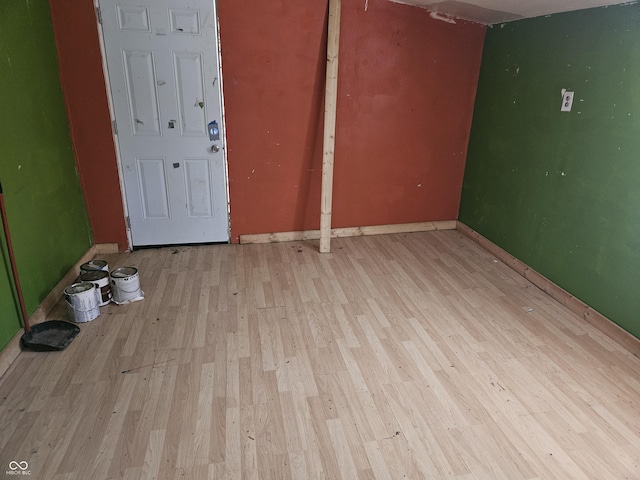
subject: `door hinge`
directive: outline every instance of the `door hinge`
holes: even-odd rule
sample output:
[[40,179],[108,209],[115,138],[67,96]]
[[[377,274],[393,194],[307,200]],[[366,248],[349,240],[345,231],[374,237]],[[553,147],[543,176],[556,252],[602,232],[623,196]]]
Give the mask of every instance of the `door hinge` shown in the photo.
[[99,24],[102,24],[102,19],[101,10],[99,6],[95,7],[97,20]]
[[131,229],[131,225],[130,218],[128,215],[126,218],[126,224],[128,229]]
[[117,123],[116,120],[113,120],[112,123],[113,134],[118,135]]

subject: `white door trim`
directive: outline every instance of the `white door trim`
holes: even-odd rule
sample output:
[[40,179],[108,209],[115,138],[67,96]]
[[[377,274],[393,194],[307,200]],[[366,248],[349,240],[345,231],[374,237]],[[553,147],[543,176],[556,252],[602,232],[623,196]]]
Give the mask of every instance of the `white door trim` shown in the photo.
[[222,76],[222,53],[220,29],[220,25],[218,11],[218,0],[211,0],[214,4],[216,15],[216,20],[217,46],[216,51],[218,63],[218,81],[220,85],[220,94],[221,128],[223,158],[225,177],[225,191],[227,202],[226,206],[227,220],[227,228],[229,243],[232,243],[231,230],[230,194],[229,183],[229,173],[227,147],[227,137],[226,110],[224,94],[224,84]]
[[100,19],[100,12],[99,0],[93,0],[94,10],[96,17],[96,25],[98,32],[103,74],[107,96],[107,100],[112,131],[112,137],[114,144],[121,196],[124,215],[123,221],[125,225],[128,245],[128,249],[132,250],[132,241],[131,232],[127,220],[129,213],[124,184],[119,145],[117,135],[113,127],[115,124],[115,115],[111,87],[106,60],[106,53],[104,40],[104,36]]

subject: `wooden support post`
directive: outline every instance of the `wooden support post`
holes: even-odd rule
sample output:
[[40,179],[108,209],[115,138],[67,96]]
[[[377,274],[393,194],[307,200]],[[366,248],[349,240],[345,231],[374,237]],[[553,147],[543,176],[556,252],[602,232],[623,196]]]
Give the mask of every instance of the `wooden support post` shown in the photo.
[[320,236],[320,253],[330,253],[332,203],[333,177],[335,142],[338,68],[341,6],[341,0],[329,0],[326,82],[323,155],[321,199]]

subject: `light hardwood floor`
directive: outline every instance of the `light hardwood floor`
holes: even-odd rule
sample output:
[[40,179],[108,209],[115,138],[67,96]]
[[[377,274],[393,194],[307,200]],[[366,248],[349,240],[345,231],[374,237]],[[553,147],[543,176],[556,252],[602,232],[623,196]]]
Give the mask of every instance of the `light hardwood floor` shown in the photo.
[[[51,480],[90,479],[461,479],[640,479],[640,360],[573,314],[455,230],[332,240],[332,254],[317,254],[317,242],[168,248],[102,256],[112,266],[138,266],[145,300],[126,306],[109,305],[95,321],[81,325],[81,333],[64,352],[45,353],[23,352],[0,382],[0,478],[11,462],[28,462],[31,478]],[[49,318],[62,318],[66,313],[61,303]]]

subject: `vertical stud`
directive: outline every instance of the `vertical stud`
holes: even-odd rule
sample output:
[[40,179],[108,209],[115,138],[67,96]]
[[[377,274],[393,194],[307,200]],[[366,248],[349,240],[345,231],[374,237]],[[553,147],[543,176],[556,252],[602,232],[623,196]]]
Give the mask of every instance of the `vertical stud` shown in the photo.
[[340,29],[341,0],[329,0],[329,15],[328,28],[325,106],[322,177],[321,199],[320,234],[320,253],[330,253],[332,203],[333,179],[335,142],[337,91],[338,67]]

